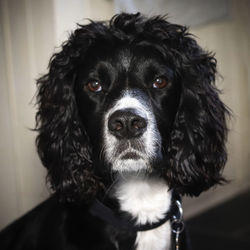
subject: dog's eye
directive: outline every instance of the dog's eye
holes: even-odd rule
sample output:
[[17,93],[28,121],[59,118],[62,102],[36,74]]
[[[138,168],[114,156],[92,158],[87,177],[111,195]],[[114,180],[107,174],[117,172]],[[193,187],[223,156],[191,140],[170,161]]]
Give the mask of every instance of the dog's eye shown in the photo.
[[99,81],[95,80],[94,81],[90,81],[87,85],[87,88],[92,92],[98,92],[102,91],[102,86]]
[[155,79],[153,83],[153,88],[161,89],[167,86],[168,85],[168,81],[164,78],[163,77],[159,77]]

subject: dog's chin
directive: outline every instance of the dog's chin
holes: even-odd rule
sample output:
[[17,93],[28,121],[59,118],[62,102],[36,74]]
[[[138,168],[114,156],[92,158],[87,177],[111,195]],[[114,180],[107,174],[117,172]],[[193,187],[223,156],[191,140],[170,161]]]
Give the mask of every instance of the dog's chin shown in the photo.
[[112,167],[113,171],[118,172],[124,173],[131,172],[139,172],[150,171],[151,167],[150,168],[150,164],[148,161],[141,158],[135,158],[137,159],[131,158],[127,158],[123,159],[117,159],[112,165]]

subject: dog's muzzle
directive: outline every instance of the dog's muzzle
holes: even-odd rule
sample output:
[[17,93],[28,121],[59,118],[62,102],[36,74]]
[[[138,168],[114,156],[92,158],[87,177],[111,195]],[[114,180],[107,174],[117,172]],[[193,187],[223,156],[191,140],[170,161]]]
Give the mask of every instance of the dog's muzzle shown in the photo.
[[151,162],[160,155],[161,139],[156,123],[155,117],[152,111],[152,108],[149,103],[145,102],[142,98],[138,98],[139,92],[137,96],[132,93],[126,93],[123,97],[116,102],[113,107],[109,110],[104,118],[104,150],[105,160],[111,164],[113,170],[118,171],[137,171],[151,169]]
[[134,138],[139,137],[146,131],[147,125],[147,121],[146,117],[143,117],[142,114],[138,114],[137,110],[135,109],[126,109],[122,110],[118,110],[113,113],[109,118],[108,123],[108,128],[111,134],[113,134],[116,138],[121,139],[130,139]]

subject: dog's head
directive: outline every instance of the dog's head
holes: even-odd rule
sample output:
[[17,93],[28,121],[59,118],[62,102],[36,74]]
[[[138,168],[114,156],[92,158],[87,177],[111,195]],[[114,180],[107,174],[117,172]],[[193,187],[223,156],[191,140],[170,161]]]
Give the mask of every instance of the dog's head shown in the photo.
[[95,22],[79,27],[62,47],[61,52],[54,54],[51,60],[49,73],[38,80],[38,98],[37,127],[39,134],[37,138],[38,151],[43,163],[48,170],[48,176],[53,189],[69,200],[93,198],[99,191],[105,189],[104,177],[117,172],[142,172],[159,175],[164,178],[169,186],[182,194],[195,195],[222,181],[221,171],[226,161],[225,143],[227,131],[225,117],[228,112],[224,104],[219,100],[218,91],[214,85],[216,70],[216,61],[214,57],[200,48],[185,27],[167,22],[164,18],[158,17],[147,19],[140,15],[121,14],[114,17],[109,23]]

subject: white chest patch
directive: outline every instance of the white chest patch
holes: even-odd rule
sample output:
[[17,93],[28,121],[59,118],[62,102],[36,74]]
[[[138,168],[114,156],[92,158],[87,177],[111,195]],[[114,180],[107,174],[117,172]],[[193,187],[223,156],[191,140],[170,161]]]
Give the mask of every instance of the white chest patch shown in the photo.
[[[121,210],[128,212],[135,218],[138,224],[154,223],[165,217],[164,216],[169,209],[171,204],[171,192],[168,187],[164,181],[158,178],[130,177],[132,176],[124,178],[119,184],[116,188],[116,196],[120,202]],[[169,250],[171,243],[171,232],[170,223],[166,221],[166,223],[155,229],[150,230],[143,232],[138,232],[137,235],[136,242],[137,250]]]

